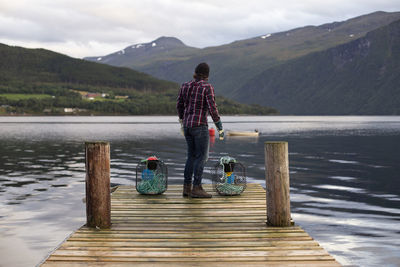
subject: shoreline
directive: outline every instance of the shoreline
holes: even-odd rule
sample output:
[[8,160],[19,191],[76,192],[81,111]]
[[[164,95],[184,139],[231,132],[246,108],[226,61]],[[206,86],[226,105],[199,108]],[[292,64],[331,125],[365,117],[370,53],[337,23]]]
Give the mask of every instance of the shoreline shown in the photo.
[[[324,114],[320,114],[322,115],[316,114],[311,115],[297,114],[269,114],[265,115],[249,114],[220,114],[221,117],[231,116],[244,117],[252,117],[256,116],[261,117],[267,116],[265,117],[400,117],[400,113],[399,115],[388,114],[386,115],[378,114],[377,115],[371,114],[328,114],[330,115]],[[43,114],[24,114],[26,115],[19,114],[7,115],[1,114],[0,117],[60,117],[153,117],[155,116],[162,117],[179,116],[176,114],[144,114],[140,115],[112,114],[93,115],[67,114],[64,115],[58,114],[47,115]]]

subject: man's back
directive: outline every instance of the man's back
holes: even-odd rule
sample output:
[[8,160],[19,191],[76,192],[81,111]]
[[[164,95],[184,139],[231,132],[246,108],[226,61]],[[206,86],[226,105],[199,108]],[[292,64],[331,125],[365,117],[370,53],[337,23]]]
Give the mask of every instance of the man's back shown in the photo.
[[201,79],[196,79],[189,82],[182,84],[178,98],[177,107],[180,119],[182,119],[185,127],[190,127],[190,128],[202,125],[207,125],[207,116],[209,112],[214,122],[219,121],[219,116],[216,104],[215,99],[214,89],[212,85],[206,81]]

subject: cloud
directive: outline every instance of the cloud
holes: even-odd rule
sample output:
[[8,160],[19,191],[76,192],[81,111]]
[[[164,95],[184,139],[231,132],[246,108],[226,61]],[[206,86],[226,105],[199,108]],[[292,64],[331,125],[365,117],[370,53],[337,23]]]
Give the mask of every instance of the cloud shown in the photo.
[[295,1],[291,0],[271,1],[253,0],[243,1],[233,0],[229,1],[199,0],[148,0],[144,1],[132,0],[115,0],[111,1],[101,0],[50,0],[0,0],[0,41],[12,45],[18,45],[30,47],[36,46],[51,49],[76,57],[107,54],[118,50],[135,43],[148,42],[162,36],[174,36],[180,39],[188,45],[199,47],[213,46],[231,42],[239,39],[250,38],[267,33],[287,30],[306,25],[317,25],[334,21],[338,21],[379,10],[390,11],[400,11],[400,5],[398,1],[388,0],[328,0],[324,1],[314,0]]

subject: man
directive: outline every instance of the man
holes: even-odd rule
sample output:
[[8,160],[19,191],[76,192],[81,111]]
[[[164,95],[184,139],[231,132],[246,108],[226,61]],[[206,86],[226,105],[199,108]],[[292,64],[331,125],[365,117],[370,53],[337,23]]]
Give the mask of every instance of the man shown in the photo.
[[[219,132],[220,139],[223,139],[224,134],[221,121],[215,101],[214,88],[208,81],[209,73],[209,67],[207,63],[200,63],[195,69],[194,80],[186,83],[182,84],[177,101],[177,108],[180,121],[188,147],[187,159],[184,172],[184,179],[183,196],[186,197],[190,196],[194,198],[210,198],[213,196],[204,191],[201,184],[204,166],[208,158],[209,142],[209,136],[207,120],[208,113],[210,114]],[[193,189],[192,186],[192,175],[193,177]]]

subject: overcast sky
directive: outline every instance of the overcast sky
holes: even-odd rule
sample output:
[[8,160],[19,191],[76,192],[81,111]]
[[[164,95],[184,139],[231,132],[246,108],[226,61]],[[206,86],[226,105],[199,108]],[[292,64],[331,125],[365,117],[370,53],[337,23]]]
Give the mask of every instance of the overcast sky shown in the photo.
[[229,43],[233,41],[286,30],[307,25],[317,25],[342,20],[376,11],[400,11],[400,0],[236,0],[192,0],[35,0],[0,0],[0,43],[33,48],[41,47],[76,57],[105,55],[124,48],[128,45],[151,41],[161,36],[175,36],[188,45],[201,48]]

